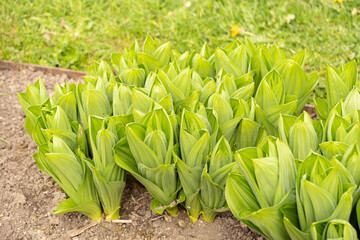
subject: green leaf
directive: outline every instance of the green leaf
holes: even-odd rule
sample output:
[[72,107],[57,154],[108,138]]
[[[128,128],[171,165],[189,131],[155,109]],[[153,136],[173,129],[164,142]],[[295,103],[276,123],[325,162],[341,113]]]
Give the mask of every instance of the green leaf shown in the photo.
[[141,163],[145,165],[146,166],[154,168],[160,164],[161,163],[156,155],[150,147],[143,142],[145,138],[145,130],[146,132],[145,126],[137,123],[131,123],[126,126],[126,131],[127,139],[129,143],[130,149],[134,156],[134,158],[138,164]]
[[319,149],[320,148],[322,153],[326,158],[331,159],[336,156],[339,155],[343,155],[345,151],[349,148],[349,145],[341,142],[337,142],[332,141],[328,142],[324,142],[319,145]]
[[159,67],[163,67],[167,65],[169,62],[171,54],[171,49],[170,42],[168,42],[158,47],[152,54],[153,57],[160,63]]
[[354,227],[347,221],[342,220],[338,219],[334,219],[336,220],[326,221],[317,222],[311,225],[311,232],[313,239],[319,240],[326,239],[345,239],[343,240],[357,239],[357,233]]
[[110,114],[111,114],[112,110],[111,106],[107,98],[107,97],[102,91],[93,89],[89,89],[83,93],[83,97],[82,101],[83,103],[85,116],[87,117],[91,115],[99,116],[100,117],[104,117]]
[[266,46],[264,45],[262,45],[262,46],[258,48],[258,52],[259,66],[260,73],[259,75],[261,80],[273,67],[273,63],[274,64],[273,60],[274,60],[271,56]]
[[292,150],[295,158],[301,159],[305,159],[311,151],[317,151],[318,147],[318,137],[316,132],[312,124],[311,118],[309,114],[303,111],[303,114],[297,119],[293,125],[289,130],[288,136],[289,136],[288,140],[289,146]]
[[300,113],[303,109],[306,103],[308,102],[309,98],[313,92],[319,81],[319,74],[317,73],[311,73],[308,78],[308,81],[306,85],[303,93],[299,100],[296,111],[295,110],[296,114]]
[[132,103],[132,93],[129,87],[126,86],[122,84],[118,84],[120,85],[114,87],[113,92],[113,116],[120,115],[120,116],[130,114],[131,107]]
[[342,155],[341,163],[344,165],[353,177],[357,185],[358,184],[360,183],[360,153],[359,146],[355,143],[346,149],[346,150]]
[[[248,72],[248,66],[249,66],[247,53],[244,45],[239,45],[239,46],[234,49],[234,50],[230,52],[228,56],[234,63],[238,68],[239,70],[240,76],[235,76],[238,77],[239,77],[243,75]],[[226,72],[226,69],[225,70]]]
[[326,76],[325,80],[328,106],[330,109],[337,104],[340,100],[345,98],[348,92],[347,86],[345,85],[343,81],[339,76],[335,69],[327,64],[326,71]]
[[76,193],[80,186],[82,181],[83,171],[81,165],[79,161],[76,157],[66,153],[47,153],[45,155],[48,164],[51,169],[55,174],[54,178],[69,197],[76,200]]
[[[175,173],[174,170],[175,169],[174,164],[168,165],[161,165],[158,169],[147,169],[143,171],[148,172],[149,176],[142,176],[138,169],[138,165],[135,160],[130,151],[125,140],[118,142],[114,148],[115,154],[115,160],[116,164],[128,172],[137,179],[140,183],[144,185],[151,195],[160,202],[162,206],[174,207],[173,206],[169,206],[171,202],[175,200],[177,196],[179,189],[175,185],[176,192],[167,192],[168,189],[173,189],[173,186],[167,185],[165,184],[170,184],[170,182],[167,182],[167,176],[174,176]],[[148,177],[153,180],[162,181],[165,186],[159,186],[154,182],[146,178]],[[162,188],[166,186],[166,190]],[[164,207],[162,211],[166,209]]]
[[198,54],[196,54],[193,59],[192,62],[192,66],[195,71],[203,78],[210,77],[214,77],[215,73],[215,69],[214,68],[206,59],[202,57]]
[[[259,231],[263,235],[268,239],[274,240],[281,239],[291,239],[285,228],[283,221],[284,216],[280,210],[280,206],[273,206],[275,207],[264,208],[249,215],[243,218],[243,222],[247,224],[250,223],[250,226],[256,226],[255,230]],[[295,204],[293,204],[293,211],[295,211]]]
[[257,104],[263,109],[266,109],[283,103],[285,99],[284,98],[284,83],[283,83],[281,75],[274,69],[268,73],[264,77],[261,82],[259,86],[255,95],[255,99]]
[[317,115],[318,116],[320,120],[325,121],[327,119],[328,113],[328,105],[326,100],[321,98],[315,98],[315,99],[314,103]]
[[347,96],[344,102],[344,107],[343,112],[344,110],[344,115],[348,115],[353,116],[356,111],[360,110],[360,90],[357,88],[352,89],[350,92]]
[[58,99],[57,102],[57,103],[65,112],[70,121],[77,121],[78,119],[77,107],[76,102],[75,94],[72,92],[68,92],[70,93],[65,94]]
[[280,105],[276,105],[263,110],[264,115],[268,118],[269,121],[273,124],[277,122],[280,115],[281,114],[291,115],[295,112],[297,104],[297,101],[293,101],[288,103]]
[[343,166],[335,161],[331,161],[320,155],[312,153],[303,161],[299,168],[297,176],[297,203],[300,225],[302,230],[305,231],[310,227],[313,222],[325,220],[340,219],[347,220],[349,219],[352,207],[352,197],[354,190],[353,180],[347,171]]
[[[285,94],[290,95],[294,95],[299,100],[305,93],[305,89],[309,82],[308,78],[306,74],[299,64],[295,61],[291,60],[284,60],[284,61],[278,64],[274,67],[278,70],[282,77],[284,82],[285,88]],[[311,88],[314,84],[315,83],[311,83]]]
[[131,86],[143,87],[144,86],[145,78],[145,70],[140,68],[131,68],[133,69],[128,69],[120,73],[119,78],[125,83]]
[[223,137],[221,137],[219,141],[216,144],[211,154],[210,160],[209,163],[209,172],[210,176],[214,176],[214,173],[218,170],[219,170],[226,165],[227,165],[233,162],[233,157],[231,149],[228,141]]
[[149,54],[140,52],[139,54],[138,52],[138,59],[139,63],[140,63],[144,65],[147,72],[147,73],[155,71],[157,68],[161,66],[160,60],[159,62],[156,58],[155,58],[150,55]]
[[200,187],[200,179],[202,171],[202,167],[198,166],[199,167],[190,167],[183,162],[182,160],[178,159],[177,162],[177,168],[179,175],[180,180],[186,196],[189,196],[195,193]]
[[352,60],[341,67],[341,72],[339,75],[340,77],[343,81],[346,87],[348,92],[351,91],[356,84],[358,75],[357,66],[357,64],[355,60]]
[[77,135],[73,132],[68,130],[58,129],[43,129],[43,132],[46,137],[47,141],[49,141],[55,136],[62,139],[74,152],[76,148],[78,143],[77,142]]
[[217,116],[218,121],[220,126],[222,125],[233,118],[233,112],[231,107],[228,101],[221,95],[217,93],[214,93],[214,94],[210,96],[208,103],[208,107],[214,109],[215,112]]
[[[169,92],[171,94],[174,100],[174,102],[178,102],[184,99],[185,99],[185,93],[176,86],[168,77],[164,72],[160,70],[158,76],[159,79],[165,87],[168,93]],[[191,87],[189,83],[190,82],[187,82],[189,85],[187,89],[185,84],[184,86],[184,90],[188,89],[187,90],[187,93],[189,93],[189,88]],[[178,81],[180,81],[181,80],[179,76]],[[188,77],[187,79],[189,81],[190,81]],[[186,73],[185,71],[183,74]]]
[[230,58],[226,55],[224,51],[218,48],[217,48],[215,52],[215,66],[217,74],[220,70],[220,69],[224,69],[228,74],[232,74],[237,78],[243,75],[243,74],[240,69],[236,66],[234,62],[230,60]]
[[223,190],[223,186],[219,186],[219,185],[213,182],[210,176],[207,172],[207,167],[206,165],[201,176],[200,187],[200,197],[202,205],[208,210],[207,211],[203,213],[206,220],[212,222],[216,216],[216,212],[212,213],[211,209],[219,209],[224,207],[226,202],[225,197]]
[[216,88],[216,84],[214,80],[212,79],[205,79],[204,81],[205,85],[204,86],[201,90],[199,98],[200,103],[201,102],[205,105],[207,105],[208,98],[215,92]]
[[153,39],[149,33],[148,32],[144,42],[143,48],[143,52],[144,52],[150,55],[155,51],[155,43]]
[[295,240],[311,240],[311,235],[308,233],[303,232],[300,230],[290,222],[290,220],[285,217],[284,218],[284,224],[287,231],[290,237],[290,239]]
[[306,51],[306,50],[305,50],[298,52],[298,53],[291,57],[291,59],[292,59],[298,63],[301,67],[303,67]]
[[98,202],[92,201],[90,201],[79,204],[77,204],[70,198],[61,202],[54,211],[54,214],[58,214],[72,212],[79,212],[89,217],[95,221],[100,222],[102,217],[102,212]]

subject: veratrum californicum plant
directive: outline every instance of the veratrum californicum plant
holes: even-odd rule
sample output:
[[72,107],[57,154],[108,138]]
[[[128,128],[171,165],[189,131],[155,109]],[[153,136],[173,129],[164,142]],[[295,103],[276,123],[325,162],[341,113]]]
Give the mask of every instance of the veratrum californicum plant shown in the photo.
[[356,239],[359,227],[354,219],[360,216],[359,189],[360,94],[355,60],[336,69],[327,65],[326,72],[326,99],[316,98],[315,105],[319,120],[312,120],[309,114],[301,112],[319,81],[319,74],[304,72],[305,50],[287,59],[287,53],[277,46],[256,45],[247,40],[243,43],[238,40],[212,50],[206,42],[201,49],[183,52],[172,49],[170,43],[160,44],[148,34],[142,47],[136,42],[121,53],[111,54],[111,64],[101,61],[90,67],[83,83],[56,85],[54,98],[49,97],[41,78],[33,85],[28,85],[25,93],[18,93],[19,101],[26,116],[25,129],[39,146],[34,158],[40,170],[54,179],[68,196],[55,210],[54,214],[75,211],[80,212],[97,221],[101,221],[103,212],[107,220],[119,219],[119,210],[127,173],[131,175],[145,186],[154,199],[149,207],[155,212],[161,214],[165,211],[171,215],[177,215],[179,205],[184,206],[192,222],[198,220],[201,215],[208,222],[213,222],[217,213],[230,209],[236,217],[269,239]]

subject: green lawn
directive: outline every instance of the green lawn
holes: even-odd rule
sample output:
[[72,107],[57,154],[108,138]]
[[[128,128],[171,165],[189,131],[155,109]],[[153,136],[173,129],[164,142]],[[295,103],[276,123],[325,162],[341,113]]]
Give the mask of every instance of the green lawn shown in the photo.
[[[360,57],[360,3],[356,0],[345,0],[342,4],[329,0],[292,0],[284,1],[276,0],[260,1],[250,0],[246,1],[206,0],[191,1],[171,0],[110,0],[35,0],[31,1],[21,0],[2,0],[0,4],[0,59],[33,63],[44,65],[83,70],[96,59],[108,57],[111,52],[118,51],[131,44],[134,40],[143,41],[148,31],[162,42],[170,40],[172,45],[182,51],[192,48],[199,49],[205,40],[213,47],[224,44],[234,39],[229,30],[238,23],[240,30],[239,39],[246,37],[257,43],[277,43],[280,47],[287,48],[294,52],[304,49],[308,50],[306,63],[308,67],[318,70],[323,69],[326,63],[336,65]],[[354,16],[351,12],[355,7],[359,12]]]

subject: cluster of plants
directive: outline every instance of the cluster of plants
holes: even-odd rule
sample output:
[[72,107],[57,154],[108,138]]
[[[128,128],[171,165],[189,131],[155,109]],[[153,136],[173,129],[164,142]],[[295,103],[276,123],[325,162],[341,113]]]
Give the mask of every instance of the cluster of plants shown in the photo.
[[148,35],[141,49],[136,42],[122,53],[111,54],[111,65],[102,61],[92,66],[82,84],[55,85],[55,97],[49,97],[41,78],[33,85],[28,85],[26,92],[18,94],[20,103],[26,115],[25,129],[38,145],[38,152],[33,156],[40,170],[49,175],[60,185],[68,197],[55,209],[54,214],[76,211],[84,214],[97,221],[101,221],[103,212],[108,220],[119,218],[119,211],[127,174],[131,174],[145,187],[154,198],[150,206],[152,211],[161,214],[165,211],[171,215],[177,215],[179,205],[183,206],[194,223],[202,215],[207,222],[212,222],[218,213],[229,210],[239,219],[269,239],[357,239],[358,219],[360,215],[359,191],[360,175],[360,91],[357,85],[357,66],[354,60],[336,69],[329,65],[326,70],[326,99],[315,98],[315,107],[320,120],[313,120],[308,113],[302,111],[319,80],[319,73],[306,73],[303,69],[305,51],[288,58],[278,46],[256,46],[248,40],[243,43],[237,40],[212,52],[205,43],[200,51],[177,52],[167,43],[161,45]]

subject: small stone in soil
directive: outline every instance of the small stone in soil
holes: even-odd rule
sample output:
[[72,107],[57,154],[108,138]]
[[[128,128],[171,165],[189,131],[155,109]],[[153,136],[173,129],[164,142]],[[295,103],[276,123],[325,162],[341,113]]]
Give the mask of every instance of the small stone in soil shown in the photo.
[[172,220],[172,219],[168,214],[167,216],[165,213],[164,218],[166,222],[171,222]]
[[178,223],[180,227],[185,228],[186,224],[183,220],[180,220]]

